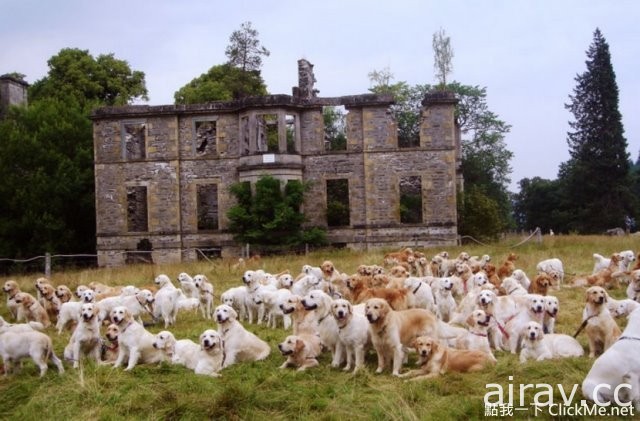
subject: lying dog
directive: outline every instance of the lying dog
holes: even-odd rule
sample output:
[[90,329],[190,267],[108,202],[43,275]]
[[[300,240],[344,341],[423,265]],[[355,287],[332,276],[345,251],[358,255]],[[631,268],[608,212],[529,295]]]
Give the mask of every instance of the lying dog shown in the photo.
[[470,350],[459,350],[448,347],[429,336],[420,336],[412,342],[419,356],[419,369],[409,371],[400,375],[403,378],[409,378],[413,380],[419,380],[433,378],[451,371],[464,373],[478,371],[493,363],[488,354],[482,351]]
[[185,366],[191,370],[195,370],[197,363],[197,355],[200,349],[200,345],[189,339],[176,340],[175,336],[169,331],[164,330],[156,334],[152,346],[164,352],[167,358],[171,363]]
[[245,328],[237,320],[237,313],[232,307],[223,304],[216,307],[214,312],[218,326],[218,330],[224,342],[225,357],[224,360],[224,367],[227,367],[237,362],[264,360],[270,353],[270,345]]
[[297,368],[298,371],[303,371],[308,368],[314,367],[318,365],[317,357],[321,351],[321,342],[319,337],[315,335],[304,334],[300,335],[291,335],[285,338],[283,342],[277,345],[282,355],[287,357],[286,361],[278,368],[283,369],[292,366]]
[[492,352],[489,341],[488,334],[489,325],[491,321],[491,317],[482,310],[476,308],[466,320],[469,329],[467,333],[456,338],[456,348],[460,349],[477,350],[487,353],[492,361],[497,362]]
[[128,309],[123,306],[117,306],[111,312],[111,321],[118,326],[119,330],[118,338],[119,348],[118,356],[113,367],[118,367],[122,365],[126,358],[128,362],[125,371],[130,371],[139,363],[158,363],[164,361],[165,357],[164,353],[154,347],[153,344],[155,337],[133,318]]
[[547,359],[574,357],[579,357],[584,355],[584,351],[579,342],[569,335],[559,334],[545,334],[542,325],[534,321],[530,321],[524,329],[522,347],[519,358],[519,362],[523,363],[530,359],[541,361]]

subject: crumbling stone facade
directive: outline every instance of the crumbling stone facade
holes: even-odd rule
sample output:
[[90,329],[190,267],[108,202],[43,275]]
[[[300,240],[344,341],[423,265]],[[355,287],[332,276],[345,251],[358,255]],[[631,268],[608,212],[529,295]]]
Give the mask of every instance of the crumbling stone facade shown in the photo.
[[27,105],[27,95],[28,83],[23,80],[14,77],[10,75],[2,75],[0,78],[0,119],[2,119],[8,110],[10,106],[16,105],[25,106]]
[[[135,251],[152,249],[151,259],[158,264],[198,259],[197,249],[219,249],[222,255],[239,255],[242,245],[233,242],[226,213],[235,201],[228,188],[239,181],[254,183],[265,173],[282,181],[295,180],[310,182],[310,189],[306,192],[303,210],[310,226],[327,227],[329,241],[337,245],[353,248],[452,245],[457,239],[456,193],[461,187],[459,133],[454,118],[455,98],[447,93],[428,95],[423,102],[419,147],[399,148],[396,126],[389,108],[393,103],[391,96],[370,94],[327,98],[317,96],[313,66],[305,60],[299,60],[299,86],[293,88],[293,95],[276,95],[194,105],[102,107],[93,113],[94,134],[98,264],[102,266],[116,266],[135,259]],[[341,150],[329,150],[326,145],[323,111],[324,106],[343,106],[346,110],[346,146]],[[348,206],[347,221],[338,226],[328,226],[327,217],[327,187],[332,180],[343,181],[334,185],[348,188],[343,197],[335,199]],[[412,194],[420,209],[411,214],[411,222],[403,221],[401,206],[401,186]]]

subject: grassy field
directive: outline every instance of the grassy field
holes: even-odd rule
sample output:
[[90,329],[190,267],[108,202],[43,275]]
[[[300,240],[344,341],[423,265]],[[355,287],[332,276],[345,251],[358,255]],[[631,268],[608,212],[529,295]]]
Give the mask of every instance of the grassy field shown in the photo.
[[[593,362],[586,357],[520,364],[515,356],[497,351],[498,365],[483,372],[463,375],[451,374],[425,382],[404,382],[388,374],[374,375],[376,360],[373,350],[367,356],[367,371],[352,375],[330,367],[330,355],[322,354],[320,366],[301,373],[291,370],[278,370],[284,360],[275,346],[288,334],[283,330],[248,324],[247,328],[271,344],[272,352],[266,361],[237,364],[222,371],[220,379],[198,376],[184,367],[165,364],[153,366],[137,366],[132,372],[86,363],[80,372],[65,362],[66,372],[60,376],[52,365],[43,380],[38,377],[38,370],[29,360],[19,375],[12,375],[0,381],[0,419],[81,419],[100,420],[133,419],[315,419],[330,420],[355,419],[440,420],[485,418],[484,398],[489,383],[498,383],[507,388],[511,383],[517,392],[520,384],[549,384],[554,386],[556,403],[562,399],[555,385],[562,384],[566,391],[578,384],[576,402],[581,399],[580,384]],[[565,281],[592,271],[594,252],[607,256],[614,252],[627,249],[640,251],[640,236],[613,237],[579,236],[545,236],[541,244],[533,240],[513,248],[522,238],[512,237],[491,245],[472,244],[445,248],[453,256],[464,250],[473,255],[489,254],[497,265],[512,251],[519,255],[516,266],[533,278],[537,261],[556,256],[563,261],[567,274]],[[182,271],[193,275],[203,272],[216,287],[216,297],[227,288],[241,284],[242,269],[232,269],[231,261],[218,261],[164,266],[139,265],[122,268],[61,272],[55,271],[51,280],[54,285],[65,284],[71,287],[96,281],[112,285],[149,285],[159,273],[165,273],[173,279]],[[254,267],[275,273],[287,269],[296,275],[304,264],[318,265],[329,258],[341,272],[354,273],[359,264],[382,264],[383,250],[359,253],[342,250],[261,259]],[[584,300],[583,288],[564,288],[553,293],[560,298],[561,308],[555,331],[572,335],[580,324]],[[194,314],[180,313],[176,326],[171,329],[178,339],[190,338],[196,341],[201,332],[217,325]],[[53,327],[46,330],[53,339],[59,357],[70,336],[68,332],[58,336]],[[39,274],[13,277],[25,290],[35,294],[33,283]],[[514,411],[514,418],[534,418],[535,411],[530,407]],[[9,319],[4,297],[0,304],[0,315]],[[616,298],[624,298],[625,292],[623,288],[609,292]],[[442,249],[418,249],[431,257]],[[153,334],[164,329],[159,324],[148,328]],[[583,333],[578,338],[586,349],[586,339]],[[531,403],[533,394],[529,391],[525,402]]]

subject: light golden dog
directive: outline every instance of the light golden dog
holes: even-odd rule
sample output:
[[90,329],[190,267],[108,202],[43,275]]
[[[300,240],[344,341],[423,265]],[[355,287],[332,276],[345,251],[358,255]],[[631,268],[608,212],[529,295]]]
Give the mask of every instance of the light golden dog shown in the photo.
[[69,287],[65,285],[58,285],[56,288],[55,293],[61,303],[63,303],[71,301],[73,297],[73,294]]
[[317,319],[314,310],[307,309],[302,303],[303,297],[292,294],[285,299],[279,306],[283,314],[291,316],[293,334],[296,335],[304,333],[318,334]]
[[216,307],[214,314],[218,325],[218,330],[224,342],[224,349],[225,353],[224,364],[224,368],[238,362],[263,360],[269,356],[271,350],[269,344],[251,332],[245,329],[237,319],[238,315],[232,307],[223,304]]
[[514,253],[510,253],[504,262],[500,266],[498,269],[497,274],[500,280],[508,276],[511,276],[515,268],[515,262],[519,257]]
[[455,344],[457,349],[477,350],[487,353],[492,361],[496,361],[495,357],[492,352],[489,341],[488,333],[489,325],[492,318],[480,309],[475,309],[469,316],[466,321],[469,328],[468,332],[466,334],[458,336]]
[[16,304],[14,297],[18,293],[22,291],[16,281],[9,280],[4,283],[3,287],[3,291],[7,294],[7,308],[11,314],[14,320],[17,320],[18,310],[20,306],[17,302]]
[[451,371],[461,373],[479,371],[494,363],[485,352],[474,350],[459,350],[447,347],[446,345],[431,337],[427,336],[420,336],[414,340],[413,344],[419,356],[419,362],[420,368],[403,373],[400,377],[415,380],[420,380],[433,378]]
[[20,363],[22,359],[30,357],[40,370],[40,378],[46,374],[48,367],[47,362],[50,360],[55,364],[60,374],[64,373],[64,368],[61,360],[55,355],[51,339],[45,334],[39,331],[31,329],[31,330],[18,331],[10,329],[1,334],[0,347],[0,355],[3,360],[5,375],[13,371],[13,363]]
[[224,346],[222,336],[215,330],[211,329],[207,329],[199,336],[200,349],[196,356],[196,365],[194,369],[195,374],[206,375],[214,377],[218,377],[220,376],[219,372],[223,367],[225,355],[224,354]]
[[64,358],[73,360],[73,367],[77,369],[82,358],[86,356],[91,358],[97,363],[101,362],[100,322],[97,317],[98,313],[98,309],[94,303],[86,303],[81,306],[79,321],[64,352]]
[[352,301],[355,305],[366,301],[372,298],[381,298],[387,301],[394,310],[404,310],[413,307],[413,296],[409,290],[405,288],[370,288],[366,286],[362,278],[358,276],[352,276],[347,281],[347,286],[351,292]]
[[153,343],[155,336],[144,328],[143,325],[135,321],[133,317],[127,308],[123,306],[117,306],[111,310],[110,317],[111,321],[118,326],[119,330],[118,334],[119,352],[113,367],[120,367],[127,359],[127,366],[124,371],[130,371],[139,363],[158,363],[166,360],[165,354],[161,351],[153,347]]
[[300,335],[291,335],[285,338],[284,342],[277,344],[282,355],[287,357],[286,361],[278,368],[283,369],[289,367],[297,367],[297,371],[303,371],[308,368],[314,367],[318,365],[317,356],[320,354],[322,346],[319,336],[313,335],[304,334]]
[[36,321],[41,323],[46,329],[51,323],[47,313],[43,306],[31,294],[24,292],[19,292],[14,297],[14,301],[19,304],[17,315],[17,321]]
[[183,365],[192,370],[196,369],[197,360],[196,356],[200,349],[200,345],[189,339],[176,340],[176,339],[172,332],[164,330],[156,334],[153,344],[153,347],[164,352],[168,360],[173,364]]
[[540,361],[547,359],[573,357],[579,357],[584,355],[584,351],[579,342],[569,335],[561,334],[544,334],[542,325],[534,321],[530,321],[524,329],[522,347],[519,358],[520,363],[524,363],[529,359]]
[[414,337],[425,335],[438,336],[438,322],[436,317],[426,309],[412,309],[396,311],[391,307],[387,301],[381,298],[370,298],[365,305],[365,315],[370,323],[369,327],[373,346],[378,356],[378,365],[376,373],[381,373],[384,369],[387,362],[392,361],[392,374],[398,377],[404,357],[403,347],[412,347]]
[[[345,352],[347,362],[344,371],[349,371],[354,366],[354,373],[360,369],[364,368],[365,353],[371,342],[370,337],[369,325],[368,321],[364,315],[358,312],[354,312],[354,307],[348,300],[342,299],[335,299],[331,305],[331,313],[336,321],[338,328],[338,341],[334,357],[340,356]],[[334,358],[332,362],[332,367],[339,367],[341,363],[340,358]]]
[[592,358],[604,352],[617,340],[621,333],[620,329],[609,311],[607,303],[608,299],[608,295],[605,289],[599,286],[592,286],[586,290],[586,304],[583,313],[583,321],[585,332],[588,338],[589,346],[589,357]]

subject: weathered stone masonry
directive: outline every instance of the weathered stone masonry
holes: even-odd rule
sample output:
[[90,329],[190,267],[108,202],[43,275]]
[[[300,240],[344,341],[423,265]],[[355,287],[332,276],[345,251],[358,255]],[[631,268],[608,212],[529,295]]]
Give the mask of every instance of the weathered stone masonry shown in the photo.
[[[261,175],[268,174],[283,181],[297,180],[310,182],[303,209],[310,226],[327,226],[326,180],[348,179],[350,224],[343,227],[327,227],[330,242],[353,248],[446,245],[456,244],[456,191],[461,188],[459,138],[454,116],[455,99],[447,93],[428,95],[423,104],[419,147],[398,148],[396,126],[388,107],[394,103],[390,96],[369,94],[328,98],[317,97],[311,63],[299,60],[299,86],[293,88],[293,95],[277,95],[195,105],[133,106],[100,108],[93,113],[96,194],[98,263],[102,266],[124,265],[132,252],[151,243],[153,261],[159,264],[197,259],[196,248],[220,248],[222,255],[238,255],[241,245],[233,243],[226,212],[235,203],[228,186],[239,181],[255,182]],[[326,151],[322,107],[340,105],[347,109],[347,148],[343,151]],[[400,221],[400,178],[419,176],[422,194],[422,222],[407,224]],[[198,222],[203,216],[217,218],[217,224]],[[139,205],[146,192],[146,207]]]

